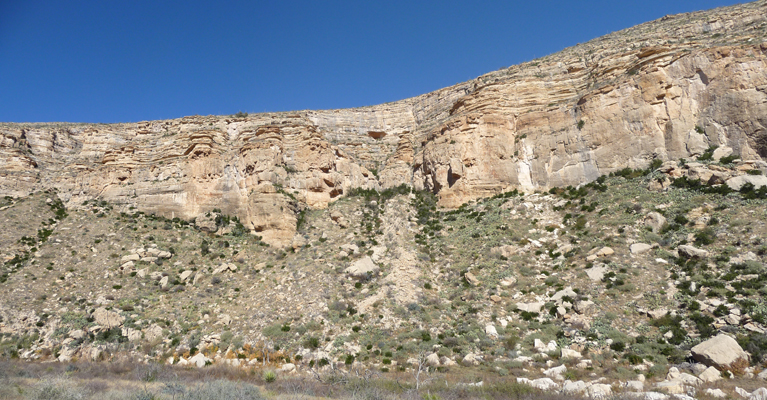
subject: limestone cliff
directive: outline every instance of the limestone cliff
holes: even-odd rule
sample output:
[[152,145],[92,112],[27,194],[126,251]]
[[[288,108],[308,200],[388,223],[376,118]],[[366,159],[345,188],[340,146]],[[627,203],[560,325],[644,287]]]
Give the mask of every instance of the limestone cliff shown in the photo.
[[745,160],[767,158],[767,0],[743,5],[666,17],[602,37],[544,58],[484,75],[474,80],[399,102],[354,109],[255,114],[242,118],[223,116],[194,116],[174,120],[119,124],[3,124],[0,128],[0,195],[19,196],[51,187],[72,207],[95,197],[125,208],[189,220],[215,208],[240,218],[246,226],[273,245],[284,246],[292,244],[298,210],[304,207],[322,208],[354,187],[379,189],[404,184],[437,192],[442,206],[455,207],[467,201],[515,188],[530,191],[583,183],[622,167],[645,167],[652,159],[671,160],[698,155],[712,145],[731,148]]

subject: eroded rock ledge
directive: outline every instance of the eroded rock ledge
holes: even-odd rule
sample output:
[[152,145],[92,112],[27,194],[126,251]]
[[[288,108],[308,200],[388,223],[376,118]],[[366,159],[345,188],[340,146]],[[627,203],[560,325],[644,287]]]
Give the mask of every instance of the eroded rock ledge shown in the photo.
[[617,169],[645,167],[654,159],[671,160],[698,155],[713,145],[730,148],[744,160],[763,160],[767,152],[767,1],[756,2],[722,9],[671,16],[614,33],[534,61],[500,70],[460,84],[403,101],[355,109],[256,114],[241,118],[222,116],[194,116],[173,120],[120,124],[3,124],[0,128],[0,195],[18,196],[53,187],[70,208],[92,198],[104,199],[121,207],[190,220],[215,208],[226,214],[238,216],[245,226],[271,244],[285,247],[293,240],[297,213],[303,207],[322,208],[352,188],[380,189],[406,184],[438,193],[442,207],[456,207],[467,201],[516,188],[527,191],[584,183]]

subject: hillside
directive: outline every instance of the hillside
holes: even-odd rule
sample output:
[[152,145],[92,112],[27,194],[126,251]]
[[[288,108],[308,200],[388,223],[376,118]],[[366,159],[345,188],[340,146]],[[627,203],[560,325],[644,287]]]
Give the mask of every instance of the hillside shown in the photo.
[[429,382],[515,384],[597,398],[626,391],[717,397],[705,390],[721,389],[729,396],[764,386],[767,345],[767,269],[767,13],[767,0],[730,7],[667,17],[602,37],[546,57],[415,98],[359,109],[185,118],[129,124],[0,124],[0,256],[0,357],[29,361],[73,363],[127,360],[199,368],[227,365],[241,371],[279,369],[282,377],[299,376],[331,385],[330,378],[372,372],[385,381]]

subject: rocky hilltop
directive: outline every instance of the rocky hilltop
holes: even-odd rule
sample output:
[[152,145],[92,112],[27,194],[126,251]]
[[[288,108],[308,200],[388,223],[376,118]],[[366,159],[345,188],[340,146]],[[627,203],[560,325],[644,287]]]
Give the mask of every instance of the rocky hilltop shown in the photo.
[[281,247],[292,243],[297,212],[303,207],[323,208],[353,188],[381,189],[406,184],[438,194],[443,207],[458,207],[465,202],[516,188],[529,192],[593,181],[600,175],[626,167],[645,167],[653,159],[668,160],[698,155],[713,145],[729,148],[744,159],[759,160],[767,155],[767,2],[761,1],[726,8],[669,16],[590,41],[543,58],[484,75],[473,80],[413,98],[376,106],[352,109],[259,114],[244,116],[195,116],[172,120],[119,124],[3,124],[0,128],[0,195],[21,196],[44,189],[55,189],[70,208],[91,199],[105,199],[126,210],[132,207],[147,212],[190,220],[215,208],[236,216],[267,242]]

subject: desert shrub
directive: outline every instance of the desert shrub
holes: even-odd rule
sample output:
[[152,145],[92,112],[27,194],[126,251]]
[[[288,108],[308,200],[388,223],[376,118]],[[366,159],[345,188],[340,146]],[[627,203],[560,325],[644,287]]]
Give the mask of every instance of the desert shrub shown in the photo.
[[[183,394],[179,399],[184,400],[206,400],[210,399],[227,400],[259,400],[264,398],[257,387],[251,384],[238,382],[233,382],[221,379],[204,383]],[[271,371],[275,380],[277,374]]]
[[309,337],[304,341],[304,345],[308,348],[313,349],[315,349],[319,347],[320,342],[319,338],[312,336],[310,337]]
[[[714,151],[719,147],[717,146],[711,146],[702,154],[698,157],[698,161],[709,161],[713,159],[713,155]],[[696,129],[697,131],[697,126]]]
[[695,234],[695,244],[700,246],[703,245],[707,245],[711,244],[715,241],[716,237],[715,232],[710,228],[705,228]]
[[25,394],[24,398],[32,400],[77,400],[86,398],[82,390],[64,376],[59,377],[45,378],[40,380]]
[[764,362],[767,357],[767,335],[764,334],[750,333],[751,334],[738,336],[737,340],[738,342],[744,350],[751,354],[751,363],[757,365]]
[[275,371],[271,370],[268,370],[263,373],[263,378],[265,382],[270,383],[275,381],[277,377]]

